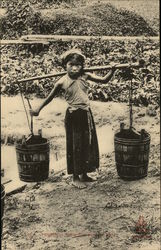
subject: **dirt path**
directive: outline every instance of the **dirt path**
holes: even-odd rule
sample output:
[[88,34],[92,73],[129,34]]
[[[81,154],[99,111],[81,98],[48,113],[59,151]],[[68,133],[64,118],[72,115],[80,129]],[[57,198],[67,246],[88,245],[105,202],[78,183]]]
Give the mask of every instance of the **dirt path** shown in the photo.
[[[49,180],[39,183],[28,184],[27,188],[21,193],[6,197],[5,214],[3,232],[3,244],[2,249],[12,250],[23,249],[25,250],[30,249],[35,250],[44,249],[58,250],[62,249],[113,250],[135,250],[139,249],[159,250],[160,230],[160,195],[158,191],[160,186],[159,173],[160,169],[159,142],[159,116],[149,117],[146,113],[146,109],[134,107],[134,127],[137,129],[145,128],[151,135],[151,147],[149,159],[149,164],[148,177],[138,181],[125,181],[119,178],[116,171],[113,147],[113,134],[119,127],[120,120],[128,124],[128,108],[126,104],[90,102],[94,114],[99,141],[100,151],[100,172],[91,174],[98,179],[96,182],[88,185],[86,189],[80,191],[71,186],[71,177],[66,175],[66,173],[55,175],[50,174]],[[59,154],[61,160],[65,155],[65,133],[63,125],[64,111],[66,107],[63,101],[59,99],[55,99],[52,104],[47,107],[35,121],[35,131],[42,126],[44,136],[48,136]],[[2,136],[19,136],[27,132],[25,117],[22,119],[22,110],[19,103],[18,109],[14,98],[4,98],[2,104],[8,103],[8,107],[4,105],[2,116]],[[139,234],[135,231],[139,216],[143,216],[145,222],[147,223],[145,227],[145,234]],[[33,106],[37,105],[40,100],[33,100]]]

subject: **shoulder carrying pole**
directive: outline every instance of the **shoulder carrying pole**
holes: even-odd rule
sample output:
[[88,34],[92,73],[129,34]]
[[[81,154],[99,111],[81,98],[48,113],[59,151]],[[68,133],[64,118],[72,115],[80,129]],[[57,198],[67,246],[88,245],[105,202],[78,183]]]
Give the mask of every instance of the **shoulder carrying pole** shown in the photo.
[[[66,74],[67,73],[65,70],[64,72],[60,72],[52,74],[45,75],[39,76],[37,76],[29,78],[18,80],[18,83],[21,83],[29,81],[38,80],[48,78],[62,76]],[[132,68],[139,68],[144,66],[145,61],[141,59],[142,60],[138,60],[140,61],[135,63],[129,64],[130,63],[121,64],[117,64],[115,68],[118,69]],[[106,66],[99,66],[87,68],[84,69],[85,72],[91,72],[104,70],[108,70],[112,69],[112,66],[108,65]]]

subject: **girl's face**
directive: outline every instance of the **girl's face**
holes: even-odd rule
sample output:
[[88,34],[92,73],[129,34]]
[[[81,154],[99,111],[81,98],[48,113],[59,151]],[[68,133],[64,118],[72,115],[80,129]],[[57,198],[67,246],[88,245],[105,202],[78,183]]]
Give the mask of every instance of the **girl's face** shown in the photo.
[[79,61],[75,60],[71,60],[67,62],[66,67],[67,72],[69,76],[73,79],[76,79],[79,75],[80,77],[81,72],[83,68],[82,62],[81,64]]

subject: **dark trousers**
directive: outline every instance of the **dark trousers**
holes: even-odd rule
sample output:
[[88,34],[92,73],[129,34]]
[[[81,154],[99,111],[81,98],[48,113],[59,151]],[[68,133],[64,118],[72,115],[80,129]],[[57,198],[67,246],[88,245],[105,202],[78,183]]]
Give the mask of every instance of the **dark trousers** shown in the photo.
[[98,144],[95,126],[91,110],[87,111],[82,109],[77,109],[77,110],[70,113],[68,109],[67,109],[65,118],[66,138],[66,142],[67,166],[67,170],[68,174],[72,174],[79,175],[83,173],[87,173],[92,172],[96,170],[96,168],[99,168],[99,153]]

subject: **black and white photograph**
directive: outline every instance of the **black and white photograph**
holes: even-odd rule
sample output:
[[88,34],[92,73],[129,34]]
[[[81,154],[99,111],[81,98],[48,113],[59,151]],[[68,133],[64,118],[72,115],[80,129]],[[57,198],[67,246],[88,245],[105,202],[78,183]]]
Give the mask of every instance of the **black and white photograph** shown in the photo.
[[161,250],[160,195],[160,29],[159,0],[0,0],[0,48],[1,110],[1,234],[2,250]]

